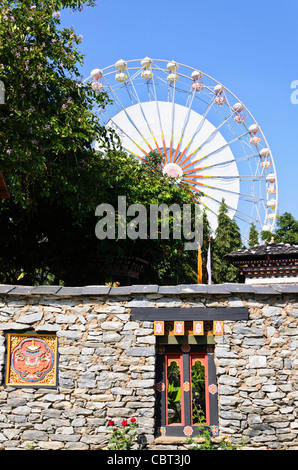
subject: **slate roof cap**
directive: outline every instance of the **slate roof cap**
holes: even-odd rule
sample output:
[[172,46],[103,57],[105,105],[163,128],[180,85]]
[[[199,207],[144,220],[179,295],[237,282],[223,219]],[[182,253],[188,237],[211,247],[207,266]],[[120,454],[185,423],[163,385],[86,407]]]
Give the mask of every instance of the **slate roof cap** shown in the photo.
[[142,285],[111,287],[104,285],[85,286],[81,287],[51,286],[32,286],[10,285],[0,284],[0,295],[19,296],[44,295],[48,295],[60,297],[93,296],[108,295],[109,297],[114,296],[118,296],[146,294],[158,294],[171,296],[176,295],[210,295],[214,296],[221,295],[227,296],[241,294],[275,295],[279,296],[283,294],[294,294],[298,293],[298,284],[271,284],[256,284],[250,285],[238,283],[230,284],[229,283],[218,285],[205,285],[189,284],[174,286]]
[[269,242],[271,243],[261,245],[257,245],[251,248],[247,249],[241,249],[235,252],[230,253],[224,256],[224,259],[231,262],[235,261],[235,262],[239,261],[259,259],[267,259],[269,255],[271,259],[289,258],[294,258],[298,257],[298,245],[281,243]]

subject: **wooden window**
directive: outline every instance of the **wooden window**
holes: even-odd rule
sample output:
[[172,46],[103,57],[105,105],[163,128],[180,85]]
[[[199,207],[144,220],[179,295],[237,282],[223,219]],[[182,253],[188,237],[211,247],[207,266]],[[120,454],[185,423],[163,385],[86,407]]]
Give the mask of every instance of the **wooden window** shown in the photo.
[[200,433],[201,426],[208,426],[215,436],[218,432],[217,387],[214,360],[213,347],[205,345],[176,345],[158,345],[156,361],[156,426],[158,435],[175,436],[194,436]]

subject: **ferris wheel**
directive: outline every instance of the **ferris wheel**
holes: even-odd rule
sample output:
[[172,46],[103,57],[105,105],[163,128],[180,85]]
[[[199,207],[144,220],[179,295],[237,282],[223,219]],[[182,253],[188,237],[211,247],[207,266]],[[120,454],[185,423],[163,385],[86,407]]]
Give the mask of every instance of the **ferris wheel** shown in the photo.
[[98,117],[104,125],[116,131],[120,138],[123,148],[141,162],[151,151],[158,152],[162,157],[162,169],[164,174],[176,178],[179,184],[188,184],[199,202],[206,211],[212,232],[215,233],[219,208],[223,199],[228,207],[228,215],[238,223],[244,243],[248,238],[249,231],[253,223],[259,232],[263,230],[273,232],[278,209],[278,184],[275,166],[271,150],[259,125],[244,104],[222,84],[198,69],[170,60],[146,59],[122,60],[102,69],[95,68],[87,79],[95,91],[105,91],[111,100],[110,104],[96,110]]

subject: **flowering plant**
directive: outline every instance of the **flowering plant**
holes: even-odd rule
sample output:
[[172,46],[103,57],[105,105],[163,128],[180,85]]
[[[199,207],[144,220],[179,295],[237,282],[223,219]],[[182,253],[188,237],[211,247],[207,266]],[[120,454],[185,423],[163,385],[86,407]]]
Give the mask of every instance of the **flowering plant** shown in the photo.
[[108,447],[109,450],[130,450],[137,435],[137,429],[138,425],[135,418],[131,418],[128,423],[128,420],[123,420],[120,427],[116,427],[114,421],[112,420],[109,421],[107,426],[110,427],[114,426],[112,431],[112,435],[109,440]]
[[100,136],[103,130],[92,110],[95,102],[101,107],[105,99],[105,93],[97,93],[92,90],[90,83],[83,83],[79,68],[83,64],[84,56],[79,49],[82,39],[71,27],[62,29],[61,11],[67,8],[79,10],[84,6],[95,6],[95,0],[36,0],[34,5],[32,0],[0,0],[0,81],[5,85],[5,103],[1,108],[0,124],[1,138],[0,166],[16,205],[20,204],[27,209],[40,204],[39,194],[48,198],[53,194],[53,187],[60,188],[64,185],[66,174],[77,173],[81,176],[78,162],[93,160],[89,147],[95,136]]

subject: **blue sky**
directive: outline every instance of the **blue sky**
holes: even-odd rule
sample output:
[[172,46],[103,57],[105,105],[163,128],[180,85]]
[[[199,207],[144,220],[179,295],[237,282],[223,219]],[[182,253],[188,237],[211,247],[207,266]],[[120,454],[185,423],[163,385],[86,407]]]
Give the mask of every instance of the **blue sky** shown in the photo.
[[261,126],[272,152],[276,167],[279,184],[279,213],[290,212],[298,220],[298,155],[297,146],[298,124],[298,104],[291,103],[291,83],[298,79],[298,60],[297,56],[298,36],[297,20],[298,16],[298,0],[285,0],[281,3],[267,0],[251,0],[247,2],[239,0],[215,0],[208,2],[189,0],[180,1],[176,0],[98,0],[96,7],[85,8],[81,13],[62,12],[62,26],[67,27],[73,25],[77,34],[82,34],[83,41],[79,49],[86,55],[81,73],[87,78],[94,67],[103,68],[114,63],[121,58],[126,60],[142,58],[147,56],[158,59],[173,60],[201,70],[225,85],[243,102]]

